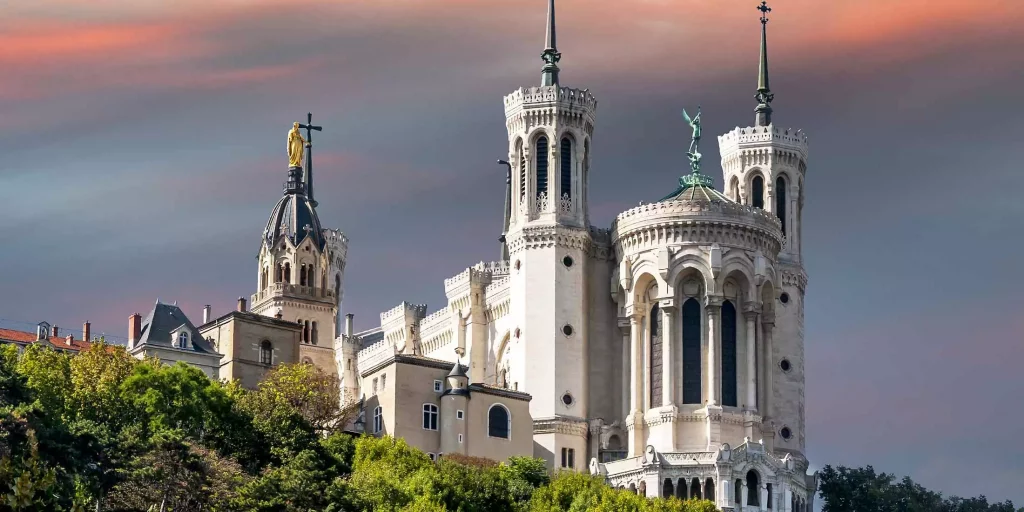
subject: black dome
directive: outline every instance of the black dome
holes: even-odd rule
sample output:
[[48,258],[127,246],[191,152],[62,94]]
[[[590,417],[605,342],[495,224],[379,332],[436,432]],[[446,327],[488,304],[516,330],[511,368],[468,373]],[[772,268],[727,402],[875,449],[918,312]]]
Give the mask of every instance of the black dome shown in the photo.
[[313,237],[313,241],[320,250],[324,249],[325,243],[320,222],[314,207],[304,194],[288,193],[282,197],[274,207],[264,232],[264,239],[267,244],[274,244],[283,236],[289,237],[294,245],[298,245],[308,236]]

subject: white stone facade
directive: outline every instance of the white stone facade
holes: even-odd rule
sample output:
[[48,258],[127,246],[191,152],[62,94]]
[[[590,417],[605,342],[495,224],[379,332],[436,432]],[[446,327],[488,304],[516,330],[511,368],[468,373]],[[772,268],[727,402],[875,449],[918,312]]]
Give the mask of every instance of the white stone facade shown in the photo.
[[509,261],[476,264],[444,282],[447,305],[428,315],[426,306],[404,303],[381,315],[381,327],[340,337],[338,363],[350,401],[368,395],[359,373],[401,353],[467,364],[470,382],[529,393],[535,455],[556,466],[603,474],[611,484],[649,495],[707,496],[724,510],[810,511],[816,484],[805,457],[803,308],[807,281],[801,258],[801,225],[808,147],[806,135],[769,124],[737,129],[719,137],[725,194],[713,190],[708,183],[683,182],[672,197],[626,210],[607,229],[590,225],[587,200],[597,101],[589,91],[559,86],[552,14],[544,80],[554,84],[519,89],[504,98],[511,179],[506,241]]

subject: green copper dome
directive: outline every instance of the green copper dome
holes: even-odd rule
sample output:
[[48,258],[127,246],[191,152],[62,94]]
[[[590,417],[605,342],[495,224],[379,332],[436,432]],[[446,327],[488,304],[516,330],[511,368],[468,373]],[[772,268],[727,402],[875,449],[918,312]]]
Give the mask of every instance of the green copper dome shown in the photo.
[[696,171],[679,178],[679,187],[669,195],[661,199],[659,202],[681,200],[715,202],[734,202],[714,188],[713,178]]

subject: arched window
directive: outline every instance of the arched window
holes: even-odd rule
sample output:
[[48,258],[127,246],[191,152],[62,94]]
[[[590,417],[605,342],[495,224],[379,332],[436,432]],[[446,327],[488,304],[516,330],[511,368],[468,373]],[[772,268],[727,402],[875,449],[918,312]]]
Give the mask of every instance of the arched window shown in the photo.
[[275,282],[282,282],[284,278],[283,277],[283,271],[284,267],[282,263],[278,263],[276,267],[275,278]]
[[438,430],[438,406],[431,404],[424,404],[422,410],[423,415],[422,420],[422,428],[426,430]]
[[666,498],[674,496],[674,487],[671,479],[667,478],[664,481],[663,486],[662,493],[661,497]]
[[730,197],[734,200],[738,202],[740,201],[739,192],[739,179],[734,176],[731,181],[729,189]]
[[266,365],[271,365],[273,358],[273,348],[271,342],[265,339],[261,344],[260,353],[260,363]]
[[649,365],[650,371],[650,395],[649,400],[651,408],[662,406],[662,372],[666,370],[662,367],[663,359],[662,352],[661,327],[661,318],[659,306],[656,304],[651,308],[648,318],[648,327],[650,335],[651,345]]
[[687,493],[687,484],[685,478],[679,478],[676,483],[675,496],[681,500],[685,500],[688,498]]
[[759,476],[755,470],[749,470],[746,476],[747,492],[747,505],[756,507],[760,505],[759,492]]
[[538,196],[547,193],[549,157],[548,140],[546,136],[541,136],[537,138],[535,145],[536,147],[536,154],[535,158],[536,164],[536,192]]
[[307,278],[307,268],[305,264],[301,264],[300,269],[300,286],[307,286],[308,281]]
[[341,278],[339,273],[335,278],[335,287],[334,289],[336,300],[337,305],[340,306],[341,298]]
[[713,479],[709,477],[705,480],[704,489],[704,499],[712,501],[716,500],[715,499],[715,484]]
[[499,404],[493,404],[488,412],[488,433],[489,437],[508,439],[510,435],[510,415],[507,409],[503,406]]
[[786,235],[786,183],[784,178],[780,176],[777,178],[775,188],[776,210],[776,214],[782,225],[782,231],[783,235]]
[[178,334],[176,348],[188,348],[188,332],[183,331]]
[[702,404],[701,383],[701,370],[702,366],[701,357],[701,310],[699,302],[694,298],[690,298],[684,303],[682,312],[683,328],[683,404]]
[[721,331],[722,361],[721,365],[722,385],[722,402],[724,406],[738,406],[737,387],[737,310],[731,301],[727,300],[723,303],[721,318],[722,324]]
[[382,412],[382,408],[379,406],[374,409],[373,414],[373,433],[377,434],[381,433],[383,429]]
[[701,486],[699,481],[697,478],[693,478],[691,482],[690,489],[690,499],[702,499]]
[[311,329],[309,320],[304,321],[303,334],[302,333],[303,339],[301,340],[309,344],[310,338],[310,333]]
[[757,208],[764,209],[764,179],[760,176],[755,176],[751,183],[751,205]]
[[523,147],[523,141],[519,139],[516,145],[516,154],[518,159],[519,173],[520,201],[525,201],[527,186],[526,156]]
[[318,342],[318,331],[317,322],[313,320],[312,324],[311,333],[311,343],[315,346]]
[[569,137],[565,137],[561,140],[560,159],[561,168],[560,171],[560,197],[572,197],[572,152],[573,146],[572,141]]
[[291,283],[290,278],[291,278],[291,274],[290,263],[286,262],[284,265],[284,268],[283,273],[284,271],[283,279],[285,283]]

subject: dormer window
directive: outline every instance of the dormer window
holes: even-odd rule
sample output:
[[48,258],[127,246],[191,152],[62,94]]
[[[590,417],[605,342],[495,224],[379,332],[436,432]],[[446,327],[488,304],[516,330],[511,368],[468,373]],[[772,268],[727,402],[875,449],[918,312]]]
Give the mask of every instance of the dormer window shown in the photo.
[[176,348],[188,348],[189,344],[189,337],[187,331],[183,331],[178,333],[172,345]]

